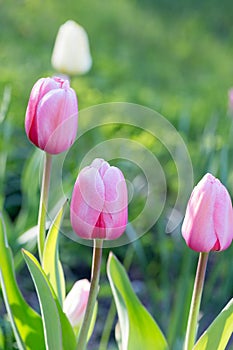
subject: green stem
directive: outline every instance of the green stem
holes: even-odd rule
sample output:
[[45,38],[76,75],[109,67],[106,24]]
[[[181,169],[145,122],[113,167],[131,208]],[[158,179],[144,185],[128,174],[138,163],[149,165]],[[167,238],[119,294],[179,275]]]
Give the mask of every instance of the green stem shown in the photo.
[[83,322],[80,331],[77,346],[77,350],[85,350],[86,348],[88,333],[90,326],[95,305],[98,293],[99,287],[100,270],[101,266],[102,254],[102,250],[103,240],[96,240],[98,239],[94,240],[93,254],[92,265],[92,273],[90,291],[89,297],[85,314]]
[[39,231],[38,238],[38,248],[40,260],[42,261],[43,255],[46,227],[46,217],[48,201],[50,178],[51,171],[52,157],[50,154],[46,153],[45,152],[44,167],[42,181],[41,192],[40,203],[39,207],[38,222]]
[[110,336],[112,329],[113,324],[115,319],[116,313],[116,308],[114,302],[112,301],[108,312],[103,330],[100,342],[99,349],[100,350],[106,350],[108,345]]
[[208,257],[208,253],[200,253],[199,258],[196,274],[193,291],[192,299],[189,313],[188,322],[185,340],[184,346],[184,350],[192,350],[195,343],[196,336],[197,330],[198,317],[199,313],[200,305],[202,294],[204,282],[207,263]]

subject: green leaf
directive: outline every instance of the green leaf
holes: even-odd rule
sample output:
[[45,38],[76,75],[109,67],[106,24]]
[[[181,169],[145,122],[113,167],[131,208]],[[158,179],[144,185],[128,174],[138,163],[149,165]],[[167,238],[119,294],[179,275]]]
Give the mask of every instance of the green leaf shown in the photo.
[[96,301],[94,308],[92,317],[88,333],[87,338],[88,342],[89,340],[90,339],[94,329],[96,321],[98,310],[98,302]]
[[11,99],[11,87],[9,86],[5,86],[3,94],[3,98],[0,107],[0,124],[4,121],[6,117],[8,112]]
[[65,297],[65,282],[63,270],[59,258],[58,243],[59,231],[64,210],[65,206],[67,202],[65,202],[51,225],[50,229],[47,236],[44,248],[43,257],[43,262],[42,266],[52,286],[54,291],[56,294],[61,305]]
[[0,108],[0,150],[1,148],[0,157],[0,210],[3,210],[4,206],[4,190],[5,184],[6,170],[6,166],[9,150],[9,145],[11,141],[11,133],[12,129],[11,129],[10,125],[5,122],[9,108],[10,103],[11,99],[11,87],[7,85],[4,89],[2,103],[1,101]]
[[22,191],[24,200],[23,200],[21,209],[16,219],[16,226],[18,233],[22,233],[29,227],[33,226],[37,220],[38,210],[38,202],[39,198],[38,194],[40,187],[40,178],[39,174],[41,173],[41,166],[44,152],[37,148],[36,147],[32,154],[27,160],[24,167],[21,180],[22,186]]
[[220,313],[217,317],[200,338],[195,345],[193,350],[210,350],[214,349],[219,350],[223,350],[225,349],[230,338],[233,332],[233,298],[230,301]]
[[27,251],[23,250],[24,258],[27,264],[36,288],[36,289],[40,304],[43,322],[46,341],[46,346],[47,350],[55,349],[58,350],[74,350],[76,346],[76,341],[74,333],[72,328],[66,316],[63,311],[55,293],[39,263],[33,255]]
[[138,299],[133,290],[126,272],[123,266],[111,252],[108,261],[107,270],[108,276],[118,312],[120,327],[120,339],[122,350],[135,350],[150,349],[163,350],[168,349],[167,343],[160,329],[152,317]]
[[1,326],[0,328],[0,350],[4,350],[4,337],[3,332]]
[[0,266],[0,278],[2,289],[3,297],[13,330],[19,349],[41,350],[45,349],[42,320],[40,316],[25,302],[19,289],[16,281],[13,263],[12,253],[7,241],[7,238],[1,214],[0,216]]

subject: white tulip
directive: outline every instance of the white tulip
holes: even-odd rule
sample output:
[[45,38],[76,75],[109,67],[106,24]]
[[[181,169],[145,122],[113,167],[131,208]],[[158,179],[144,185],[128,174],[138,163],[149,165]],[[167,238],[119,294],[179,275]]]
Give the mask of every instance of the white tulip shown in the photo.
[[64,301],[63,308],[64,313],[66,314],[70,322],[73,327],[80,327],[84,317],[86,309],[89,296],[90,288],[90,283],[87,279],[83,279],[76,282],[66,297]]
[[68,75],[83,74],[89,71],[92,64],[92,60],[90,52],[88,36],[84,28],[75,22],[70,20],[61,25],[59,29],[56,39],[52,55],[52,64],[55,69],[60,72]]

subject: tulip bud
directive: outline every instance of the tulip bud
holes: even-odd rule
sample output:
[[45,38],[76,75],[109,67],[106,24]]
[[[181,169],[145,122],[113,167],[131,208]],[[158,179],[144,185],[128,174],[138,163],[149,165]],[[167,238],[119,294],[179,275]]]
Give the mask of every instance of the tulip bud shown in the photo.
[[105,239],[110,240],[115,239],[122,235],[125,229],[127,223],[128,211],[127,205],[128,205],[126,182],[122,173],[117,167],[110,166],[105,160],[96,158],[90,166],[84,168],[79,174],[74,187],[71,202],[70,213],[72,226],[77,235],[86,239]]
[[233,88],[231,88],[228,93],[229,101],[229,109],[232,113],[233,111]]
[[63,310],[70,322],[72,326],[76,328],[81,326],[85,313],[89,296],[90,288],[90,283],[87,279],[83,279],[78,281],[74,284],[72,288],[65,298],[63,306]]
[[83,74],[89,71],[92,64],[92,60],[89,47],[89,43],[87,34],[83,27],[71,20],[69,20],[60,27],[57,35],[52,55],[52,64],[55,69],[60,72],[68,75]]
[[73,143],[76,137],[78,122],[78,111],[77,98],[74,90],[69,85],[69,81],[55,77],[53,78],[40,78],[33,87],[30,96],[26,112],[25,123],[26,134],[31,142],[39,148],[51,154],[58,154],[68,149]]
[[182,234],[188,246],[195,251],[200,252],[221,251],[227,249],[231,243],[233,238],[233,214],[232,205],[229,193],[220,181],[210,174],[208,172],[194,189],[188,203],[184,220],[182,227]]

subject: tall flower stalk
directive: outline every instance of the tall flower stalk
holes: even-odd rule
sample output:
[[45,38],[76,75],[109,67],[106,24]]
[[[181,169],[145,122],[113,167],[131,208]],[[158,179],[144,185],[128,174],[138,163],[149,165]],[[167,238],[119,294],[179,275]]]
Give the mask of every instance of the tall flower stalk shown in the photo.
[[83,322],[80,331],[77,346],[77,350],[85,350],[88,338],[88,334],[94,311],[94,309],[97,298],[99,287],[99,283],[101,266],[102,254],[102,250],[103,240],[101,239],[95,239],[94,242],[93,252],[92,267],[91,284],[89,296],[86,310]]
[[184,346],[184,350],[192,350],[195,343],[197,331],[198,318],[199,314],[201,300],[203,289],[205,277],[206,269],[208,258],[209,253],[200,253],[199,258],[196,274],[193,291],[189,314],[186,334]]
[[85,350],[88,339],[88,333],[93,315],[98,293],[102,253],[103,239],[109,240],[116,239],[122,235],[126,227],[128,215],[128,197],[125,179],[119,168],[110,165],[102,159],[96,158],[90,165],[81,170],[75,183],[71,199],[70,214],[71,222],[73,229],[78,236],[85,239],[91,239],[94,241],[92,265],[92,272],[90,292],[86,311],[79,335],[77,346],[77,350]]
[[47,211],[48,201],[50,182],[51,169],[52,161],[52,157],[49,153],[44,153],[44,166],[42,179],[41,192],[39,209],[38,218],[38,248],[40,260],[42,261],[43,255],[44,246],[46,230],[46,215]]

